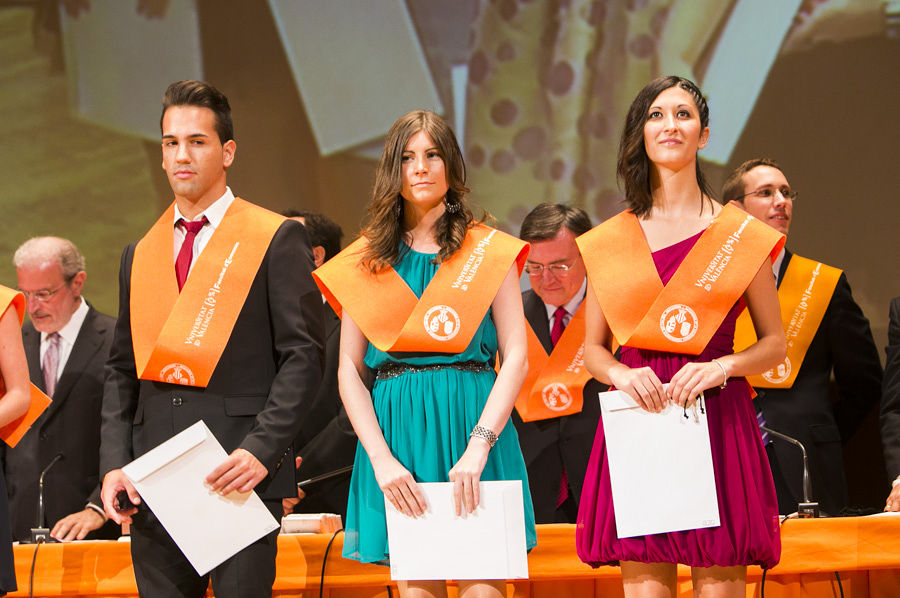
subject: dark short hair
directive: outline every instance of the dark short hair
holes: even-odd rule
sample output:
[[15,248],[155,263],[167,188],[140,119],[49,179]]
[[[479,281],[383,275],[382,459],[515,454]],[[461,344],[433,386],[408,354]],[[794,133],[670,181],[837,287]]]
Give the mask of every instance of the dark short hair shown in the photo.
[[193,80],[184,80],[171,83],[166,91],[163,99],[160,125],[161,131],[163,119],[168,108],[175,106],[191,106],[207,108],[213,112],[215,117],[215,126],[219,139],[222,144],[234,139],[233,125],[230,106],[227,97],[219,90],[205,82]]
[[344,234],[342,228],[335,222],[323,214],[315,212],[292,209],[286,209],[281,214],[289,218],[303,218],[312,248],[320,245],[325,251],[325,262],[339,253],[341,249],[341,242]]
[[734,200],[743,203],[743,197],[746,193],[743,179],[746,174],[753,169],[759,166],[768,166],[784,172],[780,165],[774,160],[764,157],[760,157],[745,161],[729,174],[723,186],[722,197],[722,202],[727,203]]
[[[653,205],[650,183],[651,162],[644,144],[644,127],[649,117],[648,111],[653,102],[659,94],[668,89],[677,87],[687,92],[692,98],[697,109],[702,129],[709,125],[709,108],[706,100],[697,86],[690,80],[676,76],[666,76],[657,78],[650,82],[637,94],[628,111],[618,151],[617,168],[617,176],[624,183],[625,202],[632,213],[640,217],[649,213]],[[696,178],[702,194],[709,198],[715,197],[705,177],[698,160],[696,164]]]
[[528,213],[522,223],[519,236],[523,240],[530,242],[548,240],[553,239],[560,231],[564,227],[572,232],[576,237],[587,232],[593,227],[589,216],[583,209],[562,204],[545,202],[540,204]]

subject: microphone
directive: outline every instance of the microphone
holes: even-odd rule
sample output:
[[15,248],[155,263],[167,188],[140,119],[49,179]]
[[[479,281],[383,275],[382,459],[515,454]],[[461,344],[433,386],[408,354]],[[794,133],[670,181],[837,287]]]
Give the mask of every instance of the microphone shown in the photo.
[[305,486],[321,481],[336,477],[349,472],[353,471],[353,465],[348,465],[350,466],[343,467],[297,483],[298,489],[302,489]]
[[798,503],[798,518],[815,518],[820,516],[818,502],[811,500],[811,483],[808,462],[807,452],[803,444],[798,440],[765,426],[759,426],[760,429],[775,437],[795,445],[800,448],[802,455],[803,477],[803,502]]
[[56,463],[64,458],[64,453],[58,453],[43,470],[40,475],[39,480],[38,509],[37,526],[31,529],[31,543],[48,542],[59,542],[50,536],[50,529],[44,526],[44,478],[47,473]]

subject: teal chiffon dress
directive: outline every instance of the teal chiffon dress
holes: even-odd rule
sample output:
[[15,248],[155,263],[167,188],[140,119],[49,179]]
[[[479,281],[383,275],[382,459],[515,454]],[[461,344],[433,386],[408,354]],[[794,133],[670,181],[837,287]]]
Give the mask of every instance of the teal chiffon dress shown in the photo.
[[[481,371],[469,371],[449,367],[405,372],[393,377],[376,381],[372,390],[374,409],[385,439],[395,458],[411,472],[417,482],[447,482],[449,471],[467,448],[471,429],[477,424],[496,376],[491,367]],[[358,445],[352,474],[345,527],[343,556],[363,562],[388,563],[389,553],[383,493],[378,485],[369,459],[362,446]],[[457,354],[411,353],[383,353],[370,344],[365,355],[365,364],[375,370],[389,362],[425,365],[469,362],[492,363],[498,347],[496,330],[489,310],[465,351]],[[535,524],[525,465],[514,425],[508,421],[491,451],[480,480],[522,480],[525,511],[526,541],[528,550],[536,545]],[[395,270],[419,298],[439,266],[431,262],[437,254],[423,254],[407,248]],[[390,306],[385,306],[385,317],[391,316]]]

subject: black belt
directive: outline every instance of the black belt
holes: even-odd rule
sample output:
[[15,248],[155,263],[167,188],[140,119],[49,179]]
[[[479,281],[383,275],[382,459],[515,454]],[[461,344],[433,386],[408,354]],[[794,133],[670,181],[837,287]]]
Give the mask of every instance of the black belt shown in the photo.
[[420,365],[401,362],[387,362],[381,366],[376,371],[376,380],[384,380],[396,377],[409,372],[435,371],[446,369],[452,369],[470,372],[482,372],[491,371],[492,367],[488,363],[476,361],[463,361],[465,362],[425,364]]

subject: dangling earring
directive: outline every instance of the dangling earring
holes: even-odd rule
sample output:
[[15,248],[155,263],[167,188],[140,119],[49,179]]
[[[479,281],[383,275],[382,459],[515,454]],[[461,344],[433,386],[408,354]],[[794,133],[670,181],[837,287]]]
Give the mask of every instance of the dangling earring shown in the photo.
[[456,214],[460,211],[461,207],[461,203],[457,200],[452,202],[448,200],[445,195],[444,200],[446,210],[451,214]]
[[399,219],[401,215],[402,211],[403,200],[402,196],[398,194],[395,204],[393,209],[396,217]]

